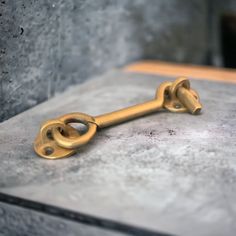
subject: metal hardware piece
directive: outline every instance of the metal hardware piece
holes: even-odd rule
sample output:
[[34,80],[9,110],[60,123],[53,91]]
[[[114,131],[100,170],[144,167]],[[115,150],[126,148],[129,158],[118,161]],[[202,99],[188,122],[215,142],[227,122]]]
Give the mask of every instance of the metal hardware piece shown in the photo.
[[[56,119],[45,122],[41,127],[40,131],[35,140],[34,145],[34,151],[40,156],[49,159],[57,159],[70,156],[75,153],[78,148],[88,143],[93,137],[98,129],[114,125],[136,118],[158,111],[162,109],[166,109],[172,112],[189,112],[192,114],[198,114],[201,110],[202,106],[199,101],[199,96],[195,91],[191,89],[189,81],[185,77],[181,77],[172,82],[163,82],[158,89],[157,88],[155,99],[133,106],[109,113],[94,117],[81,113],[72,113],[64,115]],[[72,127],[69,123],[80,123],[85,125],[87,129],[85,133],[81,134],[78,130]]]

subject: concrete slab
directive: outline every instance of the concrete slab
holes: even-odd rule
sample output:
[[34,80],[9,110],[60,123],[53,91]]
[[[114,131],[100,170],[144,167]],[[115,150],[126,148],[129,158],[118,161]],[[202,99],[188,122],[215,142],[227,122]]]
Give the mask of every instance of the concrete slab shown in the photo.
[[188,114],[175,114],[167,112],[158,113],[100,131],[89,145],[82,148],[77,155],[66,159],[55,161],[49,161],[37,157],[32,148],[32,144],[40,125],[44,120],[56,117],[65,113],[77,111],[92,115],[96,115],[128,106],[150,99],[154,96],[156,87],[163,81],[171,78],[113,71],[107,74],[75,87],[60,95],[38,106],[4,122],[0,126],[0,156],[1,160],[0,173],[0,192],[44,204],[48,204],[59,208],[81,213],[158,232],[164,232],[177,235],[234,235],[236,228],[235,224],[236,216],[236,99],[235,93],[236,88],[235,84],[195,80],[191,81],[193,87],[199,92],[204,109],[201,115],[195,116]]

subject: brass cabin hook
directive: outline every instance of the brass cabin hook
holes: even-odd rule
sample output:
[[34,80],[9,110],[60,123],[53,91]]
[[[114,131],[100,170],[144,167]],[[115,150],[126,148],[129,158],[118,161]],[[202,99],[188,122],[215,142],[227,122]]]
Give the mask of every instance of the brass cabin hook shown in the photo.
[[[166,109],[172,112],[189,112],[192,114],[198,114],[203,106],[200,103],[198,94],[190,88],[190,84],[188,79],[181,77],[172,82],[163,82],[158,89],[157,88],[155,99],[136,105],[119,110],[94,117],[83,113],[72,113],[64,115],[56,119],[47,121],[42,125],[38,135],[37,136],[34,143],[34,151],[40,156],[47,159],[57,159],[70,156],[76,152],[78,148],[88,143],[94,136],[98,128],[102,128],[117,124],[155,112],[162,109]],[[86,133],[80,135],[79,131],[70,125],[71,122],[84,124],[87,128]]]

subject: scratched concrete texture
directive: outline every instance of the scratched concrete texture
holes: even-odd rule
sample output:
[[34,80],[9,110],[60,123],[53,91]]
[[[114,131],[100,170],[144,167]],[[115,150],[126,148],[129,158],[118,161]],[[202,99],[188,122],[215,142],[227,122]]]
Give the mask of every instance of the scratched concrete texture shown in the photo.
[[207,47],[207,4],[205,0],[158,0],[137,0],[133,1],[125,0],[75,0],[59,1],[43,0],[39,1],[33,0],[1,0],[0,5],[1,10],[0,15],[0,61],[1,67],[0,72],[1,76],[0,97],[0,121],[7,119],[53,96],[73,84],[80,83],[94,75],[99,74],[116,66],[124,65],[128,62],[142,58],[151,58],[190,63],[204,63],[206,59]]
[[10,236],[35,235],[39,236],[52,235],[63,236],[67,235],[72,236],[100,236],[123,236],[127,234],[120,233],[102,229],[92,226],[73,222],[53,216],[45,215],[45,214],[15,206],[9,204],[5,204],[0,202],[0,236]]
[[88,81],[83,84],[70,89],[66,92],[50,100],[8,120],[0,124],[0,156],[1,160],[0,171],[0,192],[83,213],[128,224],[134,226],[176,235],[208,236],[234,235],[236,231],[236,115],[235,97],[236,85],[202,80],[192,80],[191,85],[199,92],[203,108],[202,114],[195,116],[186,113],[180,114],[165,112],[161,112],[99,131],[91,142],[79,150],[77,154],[69,158],[55,161],[50,161],[37,157],[32,148],[32,143],[39,129],[39,124],[48,119],[70,112],[80,111],[94,116],[148,100],[154,97],[155,89],[161,82],[174,79],[161,76],[156,76],[126,73],[115,70],[103,76]]

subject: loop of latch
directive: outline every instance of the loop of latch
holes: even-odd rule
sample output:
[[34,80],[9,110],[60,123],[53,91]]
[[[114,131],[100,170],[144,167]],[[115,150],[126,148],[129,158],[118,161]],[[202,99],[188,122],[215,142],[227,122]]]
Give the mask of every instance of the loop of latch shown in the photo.
[[[35,140],[34,147],[35,152],[40,156],[49,159],[57,159],[70,156],[75,153],[78,148],[88,143],[94,136],[98,128],[102,128],[117,124],[152,113],[162,109],[166,109],[172,112],[189,112],[193,114],[198,114],[202,107],[200,103],[198,94],[190,88],[190,82],[185,78],[182,77],[175,80],[173,83],[169,82],[162,83],[156,92],[156,96],[153,100],[116,111],[93,117],[83,113],[72,113],[64,115],[56,119],[45,122],[41,127],[40,131]],[[85,125],[87,129],[85,133],[81,134],[78,130],[71,126],[70,123],[81,123]]]

